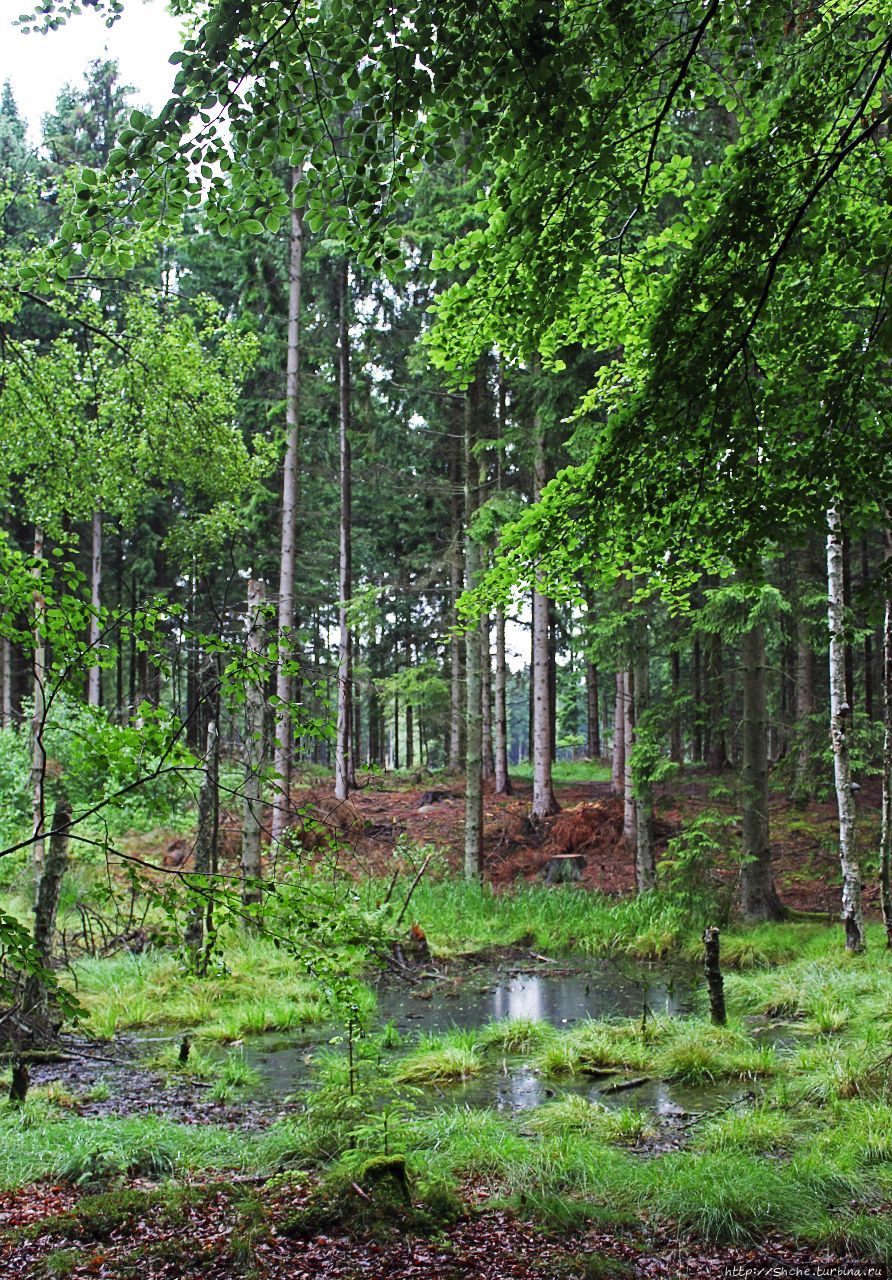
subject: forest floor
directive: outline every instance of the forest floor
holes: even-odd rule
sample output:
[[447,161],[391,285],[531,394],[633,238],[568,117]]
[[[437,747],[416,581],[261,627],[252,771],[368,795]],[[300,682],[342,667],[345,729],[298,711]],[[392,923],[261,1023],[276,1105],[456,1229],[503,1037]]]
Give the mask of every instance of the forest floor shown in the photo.
[[725,1280],[732,1276],[864,1277],[878,1280],[886,1274],[883,1266],[857,1263],[835,1252],[797,1248],[780,1236],[767,1236],[758,1247],[706,1247],[680,1241],[673,1232],[643,1232],[640,1227],[545,1230],[502,1209],[486,1207],[484,1194],[477,1197],[476,1210],[434,1232],[390,1232],[334,1229],[305,1232],[297,1227],[313,1192],[307,1183],[242,1184],[215,1180],[164,1192],[138,1183],[104,1196],[85,1196],[69,1187],[51,1185],[0,1194],[0,1275],[42,1280],[53,1277],[164,1280],[434,1280]]
[[[562,812],[535,825],[529,821],[532,783],[514,777],[512,797],[495,796],[491,782],[484,787],[484,875],[495,887],[536,880],[548,860],[556,855],[581,854],[586,861],[582,876],[582,886],[616,897],[635,891],[634,853],[623,844],[623,800],[612,793],[608,766],[590,765],[591,781],[580,777],[580,764],[571,766],[572,781],[564,781],[558,765],[554,789]],[[393,849],[435,847],[454,874],[462,870],[464,830],[464,780],[417,775],[415,780],[395,781],[392,775],[367,775],[347,804],[336,802],[330,782],[319,780],[295,791],[295,802],[342,836],[360,874],[387,875],[393,867]],[[797,910],[826,911],[831,918],[838,909],[840,876],[836,842],[838,821],[834,799],[794,803],[780,787],[771,793],[769,816],[775,877],[783,902]],[[683,779],[655,790],[657,856],[664,854],[669,840],[705,811],[726,815],[740,811],[731,776],[685,773]],[[875,848],[878,839],[880,807],[879,783],[875,780],[866,783],[859,802],[864,850]],[[739,827],[727,830],[728,857],[719,859],[719,872],[727,878],[737,876]],[[878,878],[874,876],[865,883],[865,905],[868,911],[879,908]]]

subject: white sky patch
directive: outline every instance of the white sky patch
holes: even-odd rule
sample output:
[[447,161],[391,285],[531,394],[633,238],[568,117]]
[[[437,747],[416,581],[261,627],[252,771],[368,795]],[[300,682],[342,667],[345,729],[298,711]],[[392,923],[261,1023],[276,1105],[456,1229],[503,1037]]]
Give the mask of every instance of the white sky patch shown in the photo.
[[156,111],[167,101],[177,68],[167,62],[172,52],[181,47],[179,32],[181,23],[169,14],[162,0],[127,0],[122,18],[109,30],[93,10],[86,10],[52,33],[24,35],[14,24],[17,14],[27,7],[16,0],[5,0],[5,13],[0,19],[0,83],[9,80],[19,109],[28,122],[30,144],[38,145],[42,116],[55,108],[57,96],[66,84],[81,85],[89,61],[107,57],[119,61],[122,83],[134,86],[133,104]]

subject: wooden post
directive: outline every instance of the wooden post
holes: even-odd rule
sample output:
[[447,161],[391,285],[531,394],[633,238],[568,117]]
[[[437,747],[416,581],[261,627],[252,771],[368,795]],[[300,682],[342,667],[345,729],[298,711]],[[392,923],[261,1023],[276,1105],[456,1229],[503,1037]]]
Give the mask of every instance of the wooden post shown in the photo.
[[703,935],[704,951],[704,973],[706,978],[709,996],[711,1020],[713,1024],[723,1026],[727,1022],[723,985],[723,978],[720,966],[720,933],[717,927],[712,926],[706,928]]

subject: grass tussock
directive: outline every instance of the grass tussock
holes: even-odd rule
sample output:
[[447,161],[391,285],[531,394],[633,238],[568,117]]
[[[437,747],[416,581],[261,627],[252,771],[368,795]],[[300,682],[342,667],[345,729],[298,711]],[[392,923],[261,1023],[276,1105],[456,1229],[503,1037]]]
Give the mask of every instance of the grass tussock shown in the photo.
[[[232,1042],[246,1035],[318,1024],[330,1015],[330,1007],[321,988],[298,971],[294,960],[263,939],[244,938],[232,941],[226,952],[227,973],[199,978],[184,972],[175,955],[157,951],[80,961],[76,968],[78,998],[87,1012],[87,1030],[104,1039],[121,1030],[166,1025],[182,1026],[205,1038]],[[374,1003],[370,991],[363,997],[370,1008]]]

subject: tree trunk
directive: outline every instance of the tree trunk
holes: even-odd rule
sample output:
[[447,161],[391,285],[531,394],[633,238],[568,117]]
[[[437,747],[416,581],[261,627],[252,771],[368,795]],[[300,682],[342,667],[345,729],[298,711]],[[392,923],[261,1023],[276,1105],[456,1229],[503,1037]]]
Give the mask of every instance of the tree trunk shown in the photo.
[[692,711],[692,738],[691,753],[693,762],[702,763],[704,758],[703,745],[702,688],[702,647],[699,633],[695,633],[693,642],[691,675],[693,704]]
[[452,523],[452,537],[449,557],[450,599],[449,613],[452,630],[450,635],[450,727],[448,765],[450,771],[458,772],[462,765],[462,737],[463,715],[462,684],[462,644],[458,631],[457,601],[461,591],[464,569],[463,537],[459,496],[462,484],[462,457],[459,446],[459,431],[455,426],[452,433],[450,467],[451,488],[450,507]]
[[781,919],[784,913],[775,889],[771,865],[768,801],[768,731],[766,701],[766,663],[764,626],[760,623],[749,628],[742,636],[743,706],[742,775],[742,801],[743,863],[741,871],[741,915],[748,922]]
[[713,926],[706,929],[703,936],[704,948],[704,973],[706,978],[709,997],[711,1021],[715,1025],[725,1026],[727,1020],[724,994],[723,977],[720,965],[720,936],[719,929]]
[[191,909],[185,932],[184,942],[191,955],[193,967],[198,973],[205,970],[212,927],[213,911],[214,874],[216,870],[219,821],[218,789],[219,741],[216,718],[213,714],[207,725],[206,749],[198,802],[197,830],[194,854],[194,875],[206,878],[204,885],[200,886],[196,903]]
[[892,529],[887,528],[885,532],[886,542],[886,592],[883,637],[883,698],[884,720],[880,875],[881,891],[881,902],[888,947],[892,949],[892,585],[887,574],[892,567]]
[[[651,779],[645,768],[640,766],[632,771],[635,815],[636,881],[638,892],[644,893],[656,888],[656,870],[654,840],[653,801],[653,787]],[[634,689],[633,710],[636,739],[643,730],[643,719],[648,707],[650,687],[648,628],[646,618],[642,617],[636,624],[633,689]]]
[[683,744],[682,719],[680,703],[681,697],[681,656],[678,647],[673,647],[670,657],[671,673],[672,703],[670,734],[670,760],[679,765],[683,763]]
[[[337,688],[338,693],[335,768],[335,797],[341,801],[346,800],[350,791],[356,789],[354,754],[351,740],[352,718],[352,642],[348,617],[348,607],[352,588],[351,457],[349,433],[351,422],[350,357],[348,303],[348,267],[345,261],[338,275],[338,321],[340,504],[339,539],[339,658]],[[411,754],[411,743],[406,751]]]
[[864,946],[864,931],[861,895],[861,875],[856,842],[856,810],[852,782],[848,735],[851,716],[851,705],[847,698],[846,667],[847,652],[843,549],[841,519],[838,508],[832,506],[827,513],[828,530],[827,553],[830,702],[831,720],[830,730],[834,759],[834,772],[839,822],[839,852],[843,880],[842,911],[847,951],[861,951]]
[[91,532],[91,612],[89,624],[89,643],[91,658],[91,664],[88,670],[87,703],[93,707],[99,707],[101,703],[101,668],[97,660],[100,631],[99,612],[101,605],[102,567],[102,517],[99,510],[93,512]]
[[491,632],[490,619],[487,614],[480,618],[482,675],[481,691],[482,701],[482,759],[483,779],[493,780],[495,769],[494,756],[492,699],[492,675]]
[[587,718],[587,755],[590,760],[595,760],[601,757],[601,747],[599,709],[598,668],[592,662],[586,662],[586,696]]
[[[277,843],[282,837],[290,818],[290,783],[292,763],[292,719],[290,706],[294,682],[289,668],[292,660],[299,481],[299,405],[300,327],[303,253],[303,230],[300,210],[292,208],[290,230],[289,285],[287,329],[286,393],[286,446],[283,474],[279,581],[274,766],[279,795],[274,802],[272,817],[272,840]],[[292,173],[292,189],[300,175],[295,169]]]
[[2,638],[0,642],[0,728],[9,728],[12,724],[12,647],[8,639]]
[[495,696],[494,719],[494,763],[495,793],[501,795],[512,795],[512,789],[508,769],[507,669],[506,662],[505,633],[505,619],[503,611],[497,610],[495,622],[495,679],[494,692]]
[[250,663],[246,692],[245,711],[244,762],[245,767],[243,823],[241,851],[242,897],[246,905],[258,902],[261,897],[260,879],[262,874],[261,853],[264,716],[263,671],[262,659],[265,646],[263,624],[264,584],[261,580],[249,579],[247,596],[247,647]]
[[[865,617],[863,648],[864,711],[867,719],[871,721],[874,717],[874,698],[873,639],[872,630],[869,624],[869,617]],[[870,613],[866,603],[871,584],[869,544],[867,537],[861,539],[861,585],[865,603],[865,612]]]
[[46,767],[46,755],[43,742],[44,725],[46,714],[46,644],[44,632],[46,606],[41,584],[44,549],[44,531],[39,525],[35,529],[33,574],[35,581],[32,622],[33,632],[33,704],[31,728],[31,769],[30,774],[32,805],[32,852],[35,895],[38,891],[45,861],[45,828],[44,787]]
[[549,750],[552,764],[556,763],[557,737],[557,647],[558,625],[556,610],[553,602],[549,599],[548,604],[548,697],[549,719]]
[[[464,875],[469,880],[481,878],[483,869],[482,725],[482,684],[481,631],[479,626],[469,625],[465,632],[466,721],[466,787]],[[466,397],[465,420],[465,528],[470,529],[479,499],[473,455],[479,387],[476,378]],[[465,550],[466,588],[471,591],[477,583],[480,564],[480,545],[472,538],[467,536]]]
[[[532,596],[531,661],[532,697],[532,718],[533,792],[531,814],[534,821],[559,811],[560,807],[554,794],[552,782],[552,735],[553,709],[551,702],[551,656],[549,618],[549,600],[535,587]],[[537,500],[547,482],[547,466],[544,431],[538,413],[534,424],[534,467],[533,482],[534,496]]]
[[624,672],[617,670],[615,678],[614,717],[612,752],[612,791],[618,795],[623,793],[625,773],[625,720],[624,713],[625,691],[625,681]]
[[724,721],[726,703],[722,639],[720,634],[713,632],[707,634],[706,657],[707,728],[707,764],[711,772],[719,772],[728,765],[728,751],[725,734]]
[[[70,803],[64,797],[57,802],[53,815],[48,855],[42,868],[35,897],[34,920],[34,942],[36,958],[44,969],[49,969],[52,960],[54,935],[61,885],[67,867],[71,813]],[[40,975],[32,974],[25,980],[22,1001],[25,1027],[33,1033],[48,1030],[49,1006],[49,993]]]
[[624,813],[623,838],[630,850],[637,845],[636,822],[636,807],[634,797],[634,784],[632,764],[634,741],[634,679],[632,670],[625,670],[622,675],[623,783]]
[[414,710],[411,703],[407,703],[405,710],[406,759],[406,768],[410,771],[414,766],[414,738],[415,734],[414,717]]
[[807,586],[811,578],[811,557],[808,550],[803,550],[797,558],[797,574],[798,582],[797,603],[798,607],[795,622],[794,707],[794,717],[797,739],[793,793],[795,799],[803,801],[809,798],[813,790],[811,738],[811,720],[816,708],[815,686],[816,672],[815,654],[809,639],[801,590]]

